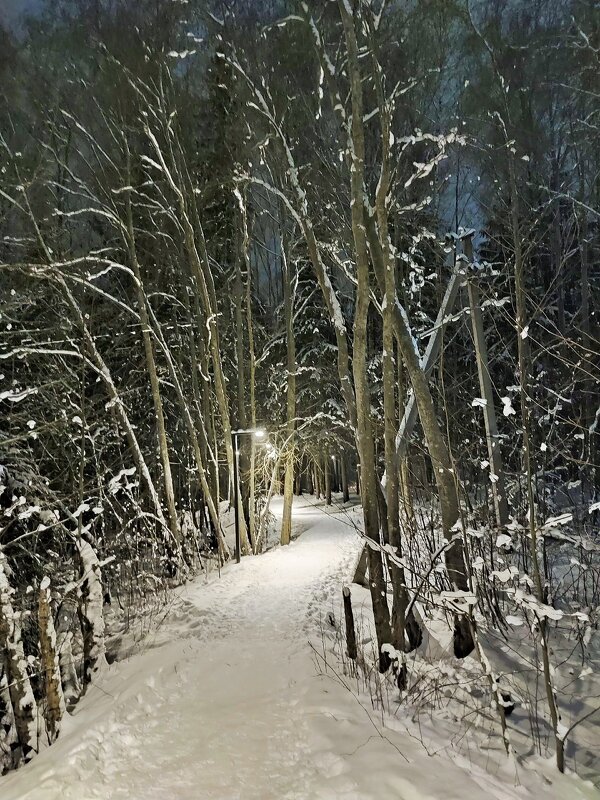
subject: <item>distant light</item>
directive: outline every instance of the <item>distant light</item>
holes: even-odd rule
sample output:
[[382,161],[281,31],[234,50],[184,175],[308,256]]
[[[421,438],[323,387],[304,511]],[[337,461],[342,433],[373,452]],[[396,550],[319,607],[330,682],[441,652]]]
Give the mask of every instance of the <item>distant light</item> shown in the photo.
[[248,435],[252,435],[256,438],[263,439],[266,435],[266,431],[263,429],[258,429],[248,428],[246,429],[242,429],[232,430],[231,433],[234,436]]

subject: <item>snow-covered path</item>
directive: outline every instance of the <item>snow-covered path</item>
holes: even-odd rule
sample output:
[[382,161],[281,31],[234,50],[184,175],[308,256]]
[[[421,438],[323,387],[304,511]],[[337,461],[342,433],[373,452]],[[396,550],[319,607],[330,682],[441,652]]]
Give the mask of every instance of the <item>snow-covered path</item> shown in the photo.
[[[321,796],[315,785],[319,776],[310,758],[308,723],[311,711],[301,705],[307,676],[316,674],[308,641],[318,633],[319,617],[351,568],[360,542],[343,511],[340,518],[307,501],[296,503],[293,522],[305,533],[288,548],[274,550],[262,556],[246,558],[207,584],[200,578],[179,593],[180,599],[149,642],[150,648],[126,661],[112,666],[98,688],[83,700],[60,741],[23,770],[1,781],[0,793],[3,800],[31,798],[35,800],[85,800],[89,798],[233,798],[304,798]],[[274,511],[278,514],[281,504],[274,500]]]
[[404,730],[381,729],[370,708],[329,676],[319,675],[310,641],[320,649],[322,617],[333,608],[338,615],[340,586],[348,578],[361,544],[351,522],[360,519],[358,512],[326,507],[309,498],[295,502],[294,521],[302,535],[289,546],[228,566],[220,579],[197,580],[180,591],[171,610],[137,655],[111,666],[78,707],[59,741],[20,771],[0,780],[1,800],[155,800],[336,800],[450,800],[588,797],[566,778],[538,793],[517,786],[509,770],[491,777],[480,767],[455,754],[433,757]]

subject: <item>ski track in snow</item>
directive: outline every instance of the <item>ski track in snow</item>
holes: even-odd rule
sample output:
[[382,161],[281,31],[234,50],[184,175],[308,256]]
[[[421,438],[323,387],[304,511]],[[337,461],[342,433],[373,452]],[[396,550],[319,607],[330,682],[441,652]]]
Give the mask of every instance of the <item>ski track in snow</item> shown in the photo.
[[[111,666],[78,706],[57,743],[40,754],[30,765],[0,780],[1,800],[209,800],[389,800],[510,800],[514,798],[584,798],[573,782],[549,785],[539,793],[515,786],[509,772],[492,776],[462,758],[428,757],[419,742],[385,727],[383,739],[359,701],[331,677],[319,675],[309,640],[320,650],[321,620],[329,610],[338,615],[341,584],[348,580],[362,543],[348,520],[359,520],[358,512],[329,509],[310,500],[295,498],[294,521],[305,532],[289,546],[228,566],[220,578],[207,582],[201,577],[179,590],[171,611],[140,653]],[[280,513],[280,500],[274,502],[274,513]]]

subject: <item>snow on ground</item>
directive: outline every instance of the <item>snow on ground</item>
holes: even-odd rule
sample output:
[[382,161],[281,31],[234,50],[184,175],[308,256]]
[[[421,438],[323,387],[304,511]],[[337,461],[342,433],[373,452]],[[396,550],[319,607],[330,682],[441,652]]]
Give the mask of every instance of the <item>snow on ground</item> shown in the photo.
[[[287,548],[279,548],[228,566],[219,578],[199,578],[177,592],[170,610],[134,656],[111,665],[77,707],[59,741],[24,768],[0,780],[1,800],[114,800],[163,800],[335,800],[460,800],[529,798],[533,800],[575,800],[600,796],[592,786],[569,776],[560,776],[544,761],[542,773],[520,770],[518,780],[508,763],[487,773],[485,746],[468,758],[450,750],[432,725],[427,751],[398,717],[386,728],[363,696],[356,696],[330,673],[323,675],[314,652],[327,652],[327,612],[339,613],[340,587],[348,580],[361,545],[354,526],[360,522],[359,509],[328,508],[310,498],[295,498],[294,521],[303,534]],[[280,500],[274,502],[274,513],[281,514]]]

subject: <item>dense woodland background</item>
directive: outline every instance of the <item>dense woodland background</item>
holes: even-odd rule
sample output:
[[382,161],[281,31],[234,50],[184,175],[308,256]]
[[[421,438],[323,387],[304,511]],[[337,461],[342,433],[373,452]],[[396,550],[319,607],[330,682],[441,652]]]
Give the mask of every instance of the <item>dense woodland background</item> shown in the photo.
[[[2,767],[16,766],[57,735],[64,709],[75,702],[104,658],[103,602],[133,614],[143,597],[232,555],[227,533],[234,472],[233,429],[265,428],[266,440],[240,437],[242,553],[262,552],[269,528],[268,499],[280,490],[286,497],[281,543],[290,542],[292,492],[361,491],[367,547],[362,572],[368,569],[382,672],[392,664],[400,688],[407,680],[403,654],[420,644],[424,608],[445,605],[457,656],[484,649],[477,633],[482,624],[509,636],[506,618],[519,604],[539,649],[544,694],[539,706],[562,770],[565,733],[553,677],[551,637],[574,636],[586,647],[597,623],[600,583],[597,499],[600,490],[598,303],[600,272],[600,10],[593,0],[354,2],[47,0],[27,20],[0,29],[0,471],[0,690]],[[502,730],[508,702],[487,666]],[[420,417],[412,429],[401,422],[413,391]],[[430,363],[420,359],[430,342],[437,344]],[[456,272],[453,303],[445,296]]]

